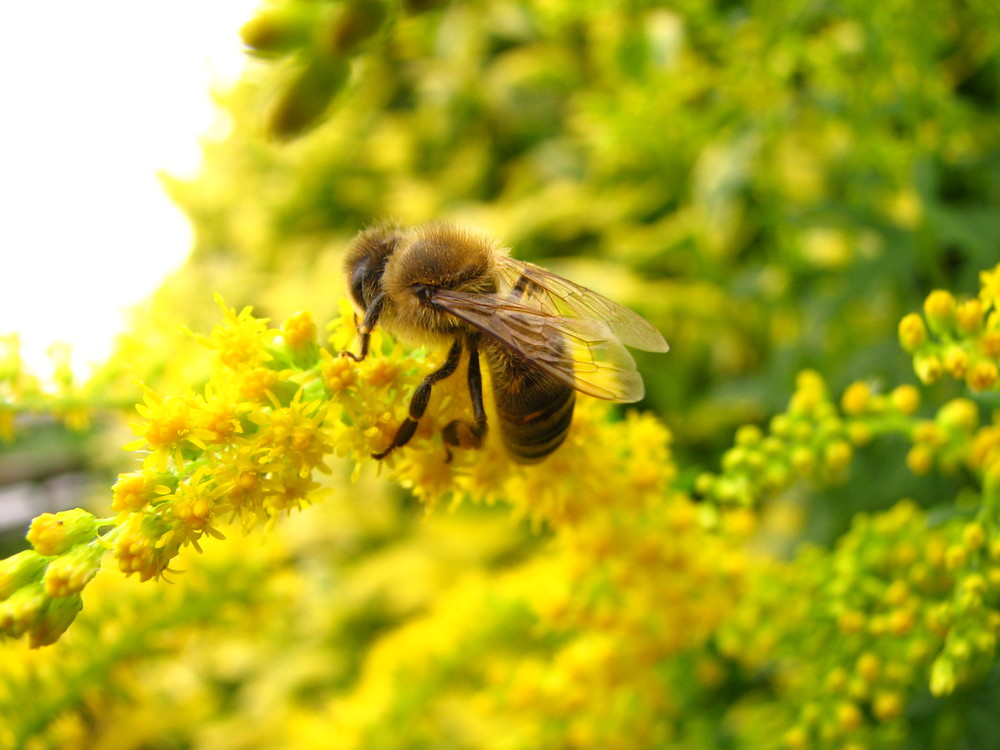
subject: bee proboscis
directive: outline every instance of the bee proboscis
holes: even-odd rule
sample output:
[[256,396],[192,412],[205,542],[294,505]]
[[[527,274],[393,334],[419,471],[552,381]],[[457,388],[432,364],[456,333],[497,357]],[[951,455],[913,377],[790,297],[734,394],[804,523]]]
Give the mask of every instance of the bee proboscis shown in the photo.
[[466,377],[472,404],[472,421],[454,420],[443,429],[446,445],[479,448],[488,432],[479,359],[482,354],[489,370],[501,437],[513,460],[529,464],[545,458],[565,440],[572,419],[576,391],[610,401],[635,402],[644,396],[643,382],[625,345],[654,352],[668,351],[667,343],[654,327],[628,308],[533,264],[511,258],[507,250],[486,235],[444,222],[406,230],[383,224],[364,230],[353,240],[345,264],[351,298],[360,311],[360,354],[346,353],[358,361],[367,357],[371,332],[377,324],[403,339],[433,344],[451,344],[445,362],[420,383],[410,401],[409,412],[387,449],[372,455],[378,460],[408,443],[427,408],[433,385],[457,371],[464,351],[468,353]]

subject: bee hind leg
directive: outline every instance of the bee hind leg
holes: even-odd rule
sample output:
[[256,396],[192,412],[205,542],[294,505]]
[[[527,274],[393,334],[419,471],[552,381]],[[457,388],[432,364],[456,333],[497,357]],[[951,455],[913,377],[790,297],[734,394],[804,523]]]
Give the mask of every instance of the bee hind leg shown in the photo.
[[415,391],[411,399],[409,406],[408,416],[399,427],[389,447],[383,451],[371,454],[373,458],[380,460],[384,458],[395,449],[406,445],[414,434],[419,421],[427,409],[432,387],[439,381],[451,375],[457,368],[460,360],[462,349],[461,340],[456,340],[452,346],[443,365],[437,370],[427,375]]
[[473,411],[474,421],[454,420],[445,427],[442,433],[446,445],[447,461],[451,461],[451,452],[447,446],[453,446],[468,449],[481,449],[488,428],[483,400],[482,378],[476,338],[470,337],[467,342],[469,357],[467,380]]

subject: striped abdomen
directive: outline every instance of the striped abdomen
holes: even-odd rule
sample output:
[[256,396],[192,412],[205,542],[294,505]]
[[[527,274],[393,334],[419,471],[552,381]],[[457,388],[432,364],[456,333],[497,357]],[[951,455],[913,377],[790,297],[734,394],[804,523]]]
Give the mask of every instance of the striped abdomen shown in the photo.
[[555,450],[564,440],[571,424],[575,400],[575,389],[551,377],[501,344],[484,340],[483,346],[490,372],[501,437],[512,458],[519,463],[532,463],[540,461]]

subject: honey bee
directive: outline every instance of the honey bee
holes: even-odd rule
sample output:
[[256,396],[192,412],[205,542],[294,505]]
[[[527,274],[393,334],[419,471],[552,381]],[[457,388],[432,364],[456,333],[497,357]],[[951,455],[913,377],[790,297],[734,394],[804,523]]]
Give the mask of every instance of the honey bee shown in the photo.
[[371,332],[378,323],[395,336],[416,342],[450,346],[445,362],[421,382],[410,399],[408,416],[399,427],[389,447],[372,456],[378,460],[408,443],[426,410],[433,385],[455,373],[467,351],[467,382],[472,404],[472,421],[454,420],[442,430],[446,446],[479,448],[487,432],[479,354],[484,356],[489,369],[501,437],[510,456],[519,463],[536,463],[551,453],[567,438],[577,391],[613,402],[636,402],[644,396],[643,382],[625,345],[659,353],[669,349],[660,333],[636,313],[602,296],[535,265],[511,258],[506,249],[484,234],[447,223],[435,223],[407,231],[381,224],[360,232],[352,242],[344,264],[351,296],[359,311],[360,354],[343,353],[359,361],[367,357]]

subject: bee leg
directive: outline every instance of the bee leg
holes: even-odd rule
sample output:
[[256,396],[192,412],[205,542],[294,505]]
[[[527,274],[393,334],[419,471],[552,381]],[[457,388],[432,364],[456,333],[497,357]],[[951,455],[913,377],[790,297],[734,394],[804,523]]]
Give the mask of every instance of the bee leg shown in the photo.
[[[483,399],[482,380],[478,350],[478,344],[476,338],[470,337],[467,342],[469,353],[468,373],[467,377],[470,396],[472,402],[474,421],[453,420],[444,429],[442,434],[446,445],[474,449],[480,448],[487,432],[487,422]],[[451,457],[451,453],[448,449],[448,462]]]
[[410,402],[408,416],[397,430],[392,442],[386,450],[371,454],[373,458],[381,460],[395,449],[406,445],[414,434],[419,421],[425,412],[428,405],[432,387],[437,382],[451,375],[457,369],[461,356],[462,344],[460,339],[456,339],[451,348],[443,365],[437,370],[427,375],[415,391]]
[[356,355],[352,352],[348,351],[341,352],[341,356],[346,356],[351,358],[358,362],[362,361],[367,355],[369,347],[371,332],[377,323],[384,306],[384,294],[379,294],[374,299],[367,309],[364,317],[360,325],[357,322],[357,315],[355,314],[355,322],[360,339],[361,345],[360,355]]

